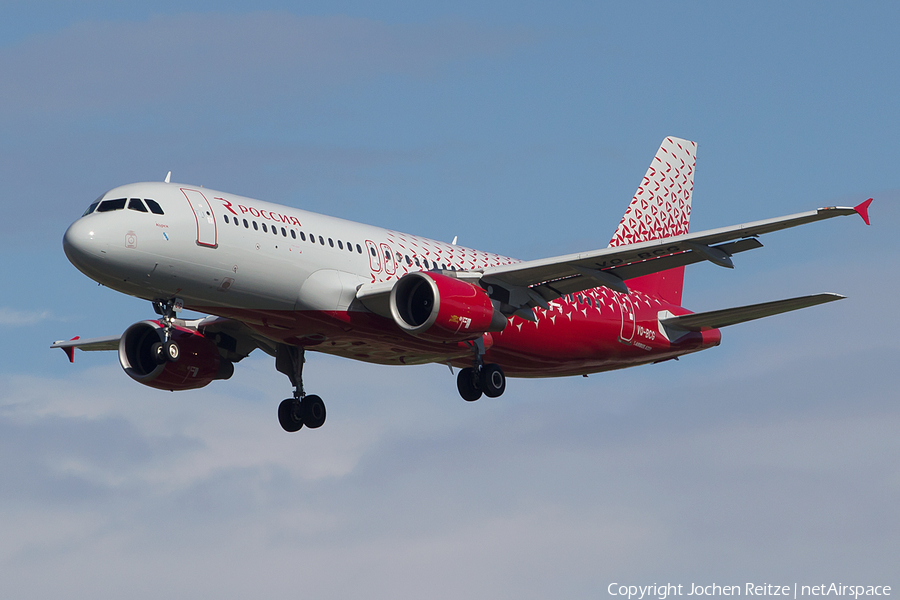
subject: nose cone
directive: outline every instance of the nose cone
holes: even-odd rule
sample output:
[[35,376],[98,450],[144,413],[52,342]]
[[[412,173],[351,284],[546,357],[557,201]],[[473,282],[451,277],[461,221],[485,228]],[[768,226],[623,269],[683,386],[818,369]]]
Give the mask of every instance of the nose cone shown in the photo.
[[71,224],[64,235],[63,242],[64,252],[71,263],[84,273],[89,274],[101,255],[100,243],[96,239],[96,235],[91,223],[92,219],[80,218]]

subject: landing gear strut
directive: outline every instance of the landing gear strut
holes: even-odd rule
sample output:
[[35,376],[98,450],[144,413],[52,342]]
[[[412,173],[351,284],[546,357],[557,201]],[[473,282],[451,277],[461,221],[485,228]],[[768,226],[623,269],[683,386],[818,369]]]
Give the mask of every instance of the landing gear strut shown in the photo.
[[498,397],[505,391],[506,379],[501,367],[496,364],[483,364],[483,355],[485,351],[483,340],[479,339],[473,343],[474,351],[473,366],[461,369],[457,378],[458,391],[463,399],[470,402],[478,400],[483,394],[491,398]]
[[296,432],[304,426],[313,429],[320,427],[324,424],[326,417],[326,411],[324,403],[318,395],[307,395],[303,389],[302,376],[303,365],[305,361],[305,349],[298,347],[279,343],[276,354],[276,369],[288,376],[294,388],[293,397],[283,400],[280,404],[278,410],[279,423],[286,432]]
[[174,321],[178,312],[182,310],[183,306],[183,302],[179,297],[165,301],[161,300],[155,300],[152,302],[155,312],[162,317],[160,320],[163,326],[163,331],[164,337],[162,342],[158,342],[152,345],[151,351],[157,364],[162,364],[166,362],[176,362],[180,357],[180,349],[177,343],[171,339],[174,326]]

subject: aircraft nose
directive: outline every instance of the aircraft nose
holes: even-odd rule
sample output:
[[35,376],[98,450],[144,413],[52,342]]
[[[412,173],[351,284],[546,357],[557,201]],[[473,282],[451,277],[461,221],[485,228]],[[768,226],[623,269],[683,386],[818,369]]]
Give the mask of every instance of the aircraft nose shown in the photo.
[[89,219],[81,218],[70,225],[63,237],[63,246],[65,254],[73,265],[82,270],[100,255],[100,245],[96,239],[96,234]]

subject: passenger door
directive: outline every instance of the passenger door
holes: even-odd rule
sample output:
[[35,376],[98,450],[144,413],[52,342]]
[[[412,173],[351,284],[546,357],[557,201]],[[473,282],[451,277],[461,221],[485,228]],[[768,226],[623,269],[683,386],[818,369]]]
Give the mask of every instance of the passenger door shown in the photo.
[[196,220],[197,244],[203,246],[214,248],[217,247],[217,232],[215,220],[210,203],[199,190],[188,189],[182,188],[181,190],[190,204]]

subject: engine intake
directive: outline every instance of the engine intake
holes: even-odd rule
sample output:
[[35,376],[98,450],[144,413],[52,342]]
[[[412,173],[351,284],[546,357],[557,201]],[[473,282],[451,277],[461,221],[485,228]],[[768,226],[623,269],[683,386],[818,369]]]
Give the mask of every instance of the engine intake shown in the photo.
[[180,356],[177,362],[168,362],[159,363],[153,353],[153,345],[164,340],[163,326],[157,321],[148,321],[137,322],[128,328],[120,339],[118,352],[120,363],[127,374],[139,383],[158,389],[175,391],[202,388],[214,380],[230,378],[234,371],[233,363],[222,358],[216,345],[202,334],[193,330],[175,327],[170,338],[177,343],[180,350]]
[[489,331],[502,331],[507,323],[507,318],[494,308],[486,292],[476,285],[437,273],[415,271],[401,277],[391,291],[390,306],[392,317],[399,327],[413,336],[434,341],[448,342],[474,339]]

